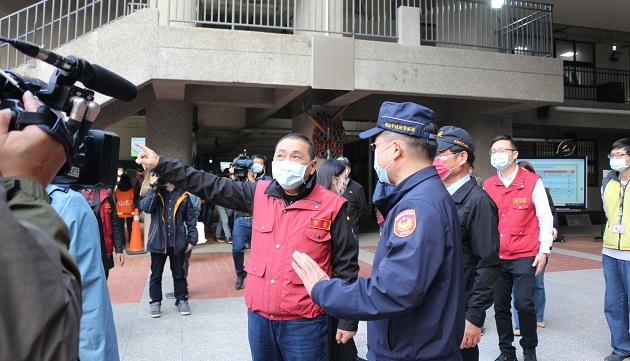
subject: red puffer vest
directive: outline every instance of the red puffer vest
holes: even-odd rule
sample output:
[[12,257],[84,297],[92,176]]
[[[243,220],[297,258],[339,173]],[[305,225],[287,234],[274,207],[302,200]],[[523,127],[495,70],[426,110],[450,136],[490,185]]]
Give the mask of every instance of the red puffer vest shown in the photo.
[[317,184],[308,195],[287,206],[284,201],[264,193],[270,181],[258,181],[255,193],[252,221],[252,235],[250,260],[246,267],[248,274],[245,296],[246,306],[252,311],[272,320],[291,320],[301,318],[314,318],[324,313],[323,309],[313,303],[302,282],[291,266],[293,253],[297,251],[308,254],[330,276],[332,272],[331,255],[331,226],[345,200]]
[[513,181],[507,188],[496,174],[484,182],[484,189],[497,205],[499,213],[499,222],[498,227],[500,235],[500,250],[499,255],[501,259],[513,259],[536,256],[539,251],[540,243],[539,238],[540,230],[535,207],[532,201],[533,191],[539,176],[534,173],[519,169]]

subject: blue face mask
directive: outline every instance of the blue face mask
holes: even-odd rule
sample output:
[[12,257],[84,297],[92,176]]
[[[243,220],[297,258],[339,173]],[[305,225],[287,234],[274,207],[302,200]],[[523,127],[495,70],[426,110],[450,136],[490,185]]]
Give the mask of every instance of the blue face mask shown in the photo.
[[509,154],[496,153],[496,154],[491,155],[491,165],[499,171],[501,171],[507,168],[511,162],[509,162]]
[[264,169],[262,165],[254,163],[251,168],[253,173],[258,174],[259,174],[263,173]]
[[379,181],[386,183],[391,185],[393,183],[391,183],[387,174],[387,170],[391,165],[394,161],[392,158],[392,160],[385,168],[385,169],[380,168],[378,164],[378,158],[377,160],[378,155],[386,149],[393,144],[393,140],[390,144],[385,147],[379,152],[377,154],[375,151],[374,160],[374,168],[377,175]]

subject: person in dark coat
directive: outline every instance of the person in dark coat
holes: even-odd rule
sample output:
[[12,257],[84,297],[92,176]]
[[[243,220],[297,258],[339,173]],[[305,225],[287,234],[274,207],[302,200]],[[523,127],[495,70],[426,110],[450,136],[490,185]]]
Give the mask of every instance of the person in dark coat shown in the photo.
[[408,360],[461,361],[460,347],[465,325],[465,293],[462,266],[462,253],[461,228],[455,205],[432,164],[437,148],[436,140],[437,127],[433,121],[434,111],[417,104],[384,102],[381,107],[375,128],[361,133],[360,138],[376,137],[372,147],[374,154],[374,167],[380,181],[396,185],[391,193],[377,201],[376,205],[386,219],[374,258],[371,277],[359,278],[353,283],[329,278],[306,252],[293,252],[293,267],[313,301],[334,317],[367,320],[368,360]]
[[493,287],[501,271],[502,264],[498,254],[500,245],[498,229],[498,211],[495,203],[470,175],[470,166],[474,161],[474,146],[471,136],[463,129],[451,126],[444,126],[438,132],[438,146],[434,166],[455,203],[461,225],[463,253],[463,262],[467,299],[465,330],[461,346],[462,360],[467,361],[479,361],[479,350],[477,345],[481,339],[481,328],[484,324],[486,311],[493,303]]
[[367,209],[367,205],[365,191],[363,186],[351,178],[351,169],[350,161],[345,157],[340,157],[336,159],[341,162],[345,166],[346,184],[346,189],[341,195],[348,200],[348,212],[352,226],[355,238],[359,239],[360,223],[361,218]]

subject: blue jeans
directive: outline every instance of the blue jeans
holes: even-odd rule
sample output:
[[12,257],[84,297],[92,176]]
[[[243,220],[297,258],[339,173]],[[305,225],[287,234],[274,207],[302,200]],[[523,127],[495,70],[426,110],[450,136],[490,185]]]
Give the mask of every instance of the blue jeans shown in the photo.
[[215,234],[215,235],[218,240],[221,236],[221,231],[222,229],[225,234],[226,238],[232,238],[231,233],[229,226],[229,221],[228,216],[224,207],[217,205],[215,205],[215,209],[216,209],[219,215],[219,221],[217,222],[217,226]]
[[248,310],[248,336],[253,361],[325,361],[327,357],[327,351],[326,338],[328,325],[325,314],[312,319],[303,318],[287,321],[273,321]]
[[[534,303],[536,314],[536,322],[540,322],[544,321],[544,313],[546,305],[546,298],[544,284],[544,273],[549,259],[548,255],[545,265],[540,273],[535,277],[534,284]],[[514,318],[515,324],[515,329],[520,329],[520,325],[518,315],[518,311],[513,307]]]
[[232,251],[236,273],[237,277],[246,277],[247,273],[244,270],[244,252],[246,244],[251,241],[252,229],[252,222],[251,217],[237,217],[234,222],[234,228],[232,234]]
[[603,255],[602,263],[606,286],[604,312],[611,334],[611,345],[616,353],[623,356],[630,356],[629,312],[629,308],[628,304],[630,297],[630,261],[619,260],[605,255]]

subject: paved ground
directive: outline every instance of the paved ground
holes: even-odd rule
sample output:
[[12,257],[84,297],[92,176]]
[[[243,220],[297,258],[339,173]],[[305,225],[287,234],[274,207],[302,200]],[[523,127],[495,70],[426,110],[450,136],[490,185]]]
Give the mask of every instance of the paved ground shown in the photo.
[[[192,256],[189,274],[192,316],[180,316],[172,300],[164,300],[162,308],[162,317],[155,319],[149,317],[148,279],[150,266],[150,257],[143,255],[128,257],[125,267],[116,267],[110,273],[109,284],[118,336],[121,361],[148,360],[251,360],[247,339],[246,310],[243,299],[243,292],[234,290],[235,278],[229,245],[210,241],[196,247]],[[539,330],[538,360],[582,360],[586,361],[601,360],[610,353],[610,336],[603,313],[604,282],[601,267],[601,242],[595,241],[593,236],[599,233],[599,227],[575,228],[562,229],[567,238],[567,243],[555,243],[545,277],[547,300],[545,319],[547,327]],[[485,333],[480,344],[480,361],[492,361],[498,356],[497,338],[492,309],[489,309]],[[361,234],[360,264],[362,277],[369,275],[379,233]],[[365,324],[361,323],[356,339],[361,356],[367,352]],[[164,292],[172,291],[170,272],[165,272],[163,284]]]

